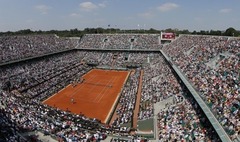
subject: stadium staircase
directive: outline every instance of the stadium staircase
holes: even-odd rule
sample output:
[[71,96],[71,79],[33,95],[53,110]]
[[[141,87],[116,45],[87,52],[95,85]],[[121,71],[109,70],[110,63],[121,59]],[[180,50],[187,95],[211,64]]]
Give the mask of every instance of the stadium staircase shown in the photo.
[[103,42],[101,49],[104,49],[105,47],[105,42]]
[[222,60],[226,57],[228,57],[232,55],[228,52],[224,52],[222,53],[221,53],[212,58],[209,62],[206,63],[206,65],[214,69],[218,68],[219,64],[220,61],[221,63],[221,59]]
[[102,62],[100,61],[106,57],[106,53],[101,54],[103,55],[98,59],[98,62]]
[[131,51],[133,48],[133,42],[131,42],[130,49]]
[[193,50],[194,50],[196,46],[193,46],[193,47],[188,50],[189,51],[184,52],[185,55],[189,56]]
[[114,54],[112,58],[113,62],[112,60],[111,68],[113,69],[116,62],[117,57],[118,59],[119,54]]

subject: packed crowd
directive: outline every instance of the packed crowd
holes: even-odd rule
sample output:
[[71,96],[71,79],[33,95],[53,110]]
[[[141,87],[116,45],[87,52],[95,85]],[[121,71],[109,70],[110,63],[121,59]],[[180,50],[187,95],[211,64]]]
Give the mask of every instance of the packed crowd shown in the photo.
[[133,137],[131,139],[117,138],[112,138],[110,142],[148,142],[150,141],[144,138],[139,138],[141,137],[137,138]]
[[140,72],[141,71],[137,70],[133,72],[131,72],[131,74],[121,93],[121,97],[119,102],[119,106],[116,111],[117,112],[117,116],[115,120],[113,121],[112,125],[116,126],[120,126],[122,124],[128,123],[132,121],[133,111],[135,107],[136,97],[137,93],[138,85],[139,80]]
[[132,36],[128,34],[129,35],[115,34],[113,35],[108,35],[105,37],[103,38],[105,38],[105,42],[103,44],[103,48],[110,49],[129,49],[131,45],[131,40]]
[[[23,132],[33,131],[38,130],[36,131],[41,131],[46,135],[51,135],[60,141],[61,140],[68,141],[72,140],[78,141],[90,139],[94,136],[96,138],[102,139],[106,138],[105,134],[108,129],[102,129],[100,125],[98,120],[90,119],[82,115],[75,115],[68,112],[59,110],[55,108],[47,107],[49,106],[44,105],[36,99],[27,99],[23,97],[20,97],[16,94],[12,92],[10,93],[2,92],[1,97],[5,100],[5,103],[9,106],[5,109],[5,113],[9,115],[8,118],[14,122],[18,129],[14,130],[15,133],[19,131],[22,133]],[[5,127],[1,127],[1,131],[6,130]],[[13,136],[16,137],[16,135]]]
[[240,45],[240,38],[225,37],[205,36],[196,36],[184,35],[169,45],[164,47],[163,50],[172,60],[174,64],[176,64],[182,72],[189,80],[193,85],[206,103],[211,109],[214,114],[230,137],[234,140],[240,133],[240,110],[239,112],[240,104],[240,98],[239,73],[240,75],[239,69],[240,65],[239,61]]
[[[128,132],[128,129],[120,126],[118,120],[116,120],[116,124],[112,124],[111,127],[105,127],[91,119],[84,116],[74,115],[70,114],[69,112],[63,111],[43,105],[41,102],[53,94],[56,93],[77,78],[81,76],[92,68],[83,63],[85,61],[96,61],[100,63],[100,64],[111,65],[113,61],[113,57],[116,53],[106,52],[94,52],[72,51],[70,52],[62,53],[46,57],[8,66],[4,66],[0,69],[1,81],[0,86],[3,90],[1,93],[1,99],[7,107],[4,112],[9,115],[8,118],[15,123],[17,122],[16,126],[22,130],[20,131],[29,131],[40,130],[44,132],[44,134],[49,134],[60,140],[62,139],[67,141],[74,140],[84,140],[88,139],[92,140],[97,138],[102,139],[106,133],[123,134]],[[130,121],[132,113],[132,108],[134,107],[136,94],[139,71],[137,71],[130,77],[129,81],[124,88],[125,95],[122,95],[122,109],[119,109],[119,120]],[[121,62],[122,53],[118,53],[117,52],[116,60],[120,66]],[[127,94],[132,94],[131,101]],[[133,104],[126,103],[126,99],[130,102]],[[135,86],[129,85],[135,83]]]
[[80,41],[79,49],[80,48],[89,48],[108,49],[159,49],[160,47],[160,35],[158,34],[86,34],[85,37],[84,35]]
[[1,91],[1,98],[2,102],[6,107],[5,111],[9,116],[12,121],[16,123],[19,128],[26,130],[35,130],[40,128],[44,130],[49,131],[53,129],[53,124],[46,124],[50,126],[46,127],[45,120],[40,121],[37,119],[42,119],[47,117],[46,114],[49,110],[46,108],[41,108],[42,104],[41,103],[42,100],[48,97],[52,94],[55,93],[67,85],[71,79],[75,78],[77,74],[85,73],[89,68],[79,65],[79,59],[71,55],[76,55],[79,53],[65,53],[60,55],[59,55],[25,63],[14,65],[10,67],[2,67],[0,71],[1,75],[1,88],[9,91]]
[[[177,96],[185,96],[186,92],[174,75],[171,69],[159,53],[137,53],[115,52],[80,51],[71,51],[16,64],[0,67],[0,86],[3,90],[0,89],[1,102],[5,107],[0,114],[3,118],[0,121],[4,122],[8,121],[9,125],[19,126],[10,130],[6,130],[0,127],[0,131],[10,131],[10,137],[1,136],[2,139],[19,139],[16,132],[20,130],[29,131],[39,130],[51,135],[60,141],[69,141],[100,140],[106,138],[106,134],[112,134],[127,135],[129,129],[120,125],[131,121],[135,105],[140,69],[144,71],[140,110],[138,117],[141,120],[153,117],[153,104],[170,97]],[[239,131],[239,51],[240,40],[232,39],[203,36],[196,37],[188,36],[183,36],[167,46],[163,49],[179,67],[192,82],[215,113],[221,123],[231,136],[235,136]],[[122,91],[117,110],[117,118],[112,125],[106,126],[101,124],[98,120],[89,118],[83,115],[78,115],[42,104],[41,101],[62,89],[68,84],[91,69],[92,68],[83,62],[91,62],[109,66],[121,66],[129,62],[144,65],[132,72]],[[182,99],[176,97],[176,104],[165,110],[159,110],[158,118],[159,138],[170,141],[186,139],[199,140],[215,140],[212,136],[216,135],[211,127],[207,128],[202,123],[208,123],[193,99],[189,98]],[[122,35],[85,35],[80,42],[80,48],[111,48],[130,48],[134,45],[138,48],[145,49],[149,49],[149,43],[157,44],[156,40],[158,36],[149,36],[149,40],[145,35],[130,35],[125,37]],[[205,63],[216,63],[210,60],[221,53],[226,56],[218,61],[214,70]],[[128,43],[119,43],[121,38],[128,38],[121,40]],[[32,56],[44,53],[33,52]],[[54,52],[62,49],[60,45],[59,49],[50,50]],[[48,46],[56,42],[51,42],[46,44]],[[129,47],[124,46],[130,44],[127,42],[132,42]],[[118,43],[122,47],[117,47]],[[133,42],[139,42],[137,45]],[[113,40],[117,40],[115,44]],[[25,58],[20,54],[21,58]]]
[[[10,142],[16,142],[14,141],[22,142],[26,142],[25,138],[24,140],[19,134],[18,136],[17,130],[18,132],[18,128],[8,117],[9,114],[5,111],[5,109],[0,107],[0,141],[3,142],[5,141]],[[1,106],[1,102],[0,104]]]
[[207,128],[208,130],[202,126],[208,127],[207,126],[207,125],[211,125],[207,122],[205,117],[200,113],[200,109],[197,104],[194,103],[193,99],[189,98],[187,99],[182,99],[181,101],[177,101],[172,105],[168,106],[164,109],[159,112],[158,114],[158,118],[159,140],[162,141],[215,141],[219,141],[219,140],[216,136],[215,137],[216,133],[214,133],[213,128]]
[[41,94],[41,99],[45,98],[45,96],[52,93],[56,93],[59,88],[63,88],[65,85],[69,83],[71,79],[75,78],[77,74],[81,74],[90,69],[84,66],[80,66],[80,59],[77,55],[79,53],[65,53],[63,54],[57,55],[53,57],[49,57],[45,59],[38,60],[28,63],[24,63],[18,64],[14,66],[8,66],[0,69],[1,81],[2,79],[0,86],[7,89],[14,90],[16,89],[26,97],[32,98]]
[[153,54],[153,55],[149,57],[150,62],[151,62],[149,66],[144,66],[143,86],[141,98],[141,105],[139,114],[139,118],[140,120],[145,119],[149,119],[147,118],[153,117],[153,103],[158,102],[161,100],[166,99],[174,95],[178,95],[180,87],[180,86],[176,79],[171,71],[171,70],[164,60],[165,59],[159,55],[161,54]]
[[61,38],[57,37],[54,35],[27,35],[25,36],[1,36],[0,39],[0,63],[8,62],[10,61],[17,60],[29,57],[31,57],[48,53],[52,53],[63,50],[74,48],[77,46],[78,41],[77,39]]
[[168,106],[165,110],[155,110],[160,113],[158,113],[158,122],[157,120],[158,129],[159,141],[190,141],[188,140],[197,141],[204,141],[211,140],[216,141],[218,140],[215,133],[211,127],[206,128],[207,125],[204,126],[204,123],[210,125],[202,114],[200,109],[197,105],[192,98],[187,98],[187,92],[174,75],[172,71],[165,61],[163,57],[156,53],[156,54],[149,55],[149,59],[150,63],[148,66],[144,66],[143,87],[142,91],[140,109],[139,116],[139,120],[143,120],[148,119],[153,117],[154,112],[153,104],[160,101],[173,97],[173,105]]
[[[80,63],[84,56],[91,53],[79,52],[71,52],[63,53],[49,57],[45,57],[41,59],[37,59],[24,63],[1,67],[0,71],[1,77],[1,83],[0,87],[3,89],[0,93],[1,99],[1,104],[9,107],[5,107],[2,115],[7,115],[9,122],[11,119],[13,126],[17,126],[21,131],[30,131],[39,130],[44,132],[44,134],[50,134],[59,139],[70,141],[70,139],[79,141],[84,140],[102,139],[107,138],[105,134],[113,132],[118,133],[123,130],[116,126],[113,128],[109,128],[102,126],[100,122],[96,120],[88,118],[83,115],[75,115],[68,112],[49,107],[41,103],[42,101],[63,88],[76,78],[80,77],[90,69],[90,67]],[[18,129],[9,129],[9,131],[3,127],[1,127],[0,131],[7,131],[10,135],[12,132],[13,137],[3,136],[7,139],[19,138],[17,134]],[[4,123],[5,119],[1,119]]]
[[134,38],[135,39],[133,43],[133,49],[159,49],[161,41],[160,43],[160,35],[158,34],[138,34],[140,35],[135,35]]
[[97,34],[88,34],[84,35],[80,40],[80,42],[79,47],[82,48],[99,48],[99,49],[103,48],[103,45],[102,45],[106,36],[107,35]]

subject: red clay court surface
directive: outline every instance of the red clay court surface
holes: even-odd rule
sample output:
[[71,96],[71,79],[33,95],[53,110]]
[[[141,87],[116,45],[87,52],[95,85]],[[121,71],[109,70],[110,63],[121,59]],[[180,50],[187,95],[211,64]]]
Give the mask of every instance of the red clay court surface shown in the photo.
[[[73,113],[79,114],[81,113],[90,118],[95,118],[100,119],[102,123],[106,123],[120,95],[122,88],[126,81],[128,77],[129,73],[128,71],[121,71],[107,70],[93,69],[83,76],[85,82],[77,84],[74,88],[71,84],[59,92],[48,98],[47,100],[43,101],[43,103],[53,107],[56,107],[65,111],[67,110]],[[70,100],[73,99],[74,103]]]

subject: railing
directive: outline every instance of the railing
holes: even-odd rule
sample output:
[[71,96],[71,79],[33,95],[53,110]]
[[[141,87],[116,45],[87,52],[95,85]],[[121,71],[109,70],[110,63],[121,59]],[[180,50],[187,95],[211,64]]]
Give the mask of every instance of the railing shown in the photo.
[[191,93],[194,98],[201,108],[207,117],[210,122],[217,133],[219,137],[222,141],[223,142],[231,142],[231,140],[230,138],[222,126],[216,118],[215,116],[203,100],[199,95],[192,85],[189,82],[176,65],[174,65],[168,56],[161,50],[160,51],[164,57],[170,64],[182,81]]

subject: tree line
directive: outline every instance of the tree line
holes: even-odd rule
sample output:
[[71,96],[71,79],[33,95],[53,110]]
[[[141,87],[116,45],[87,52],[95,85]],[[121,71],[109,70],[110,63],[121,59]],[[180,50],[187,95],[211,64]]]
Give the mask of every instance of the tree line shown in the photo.
[[173,29],[169,28],[164,30],[159,30],[151,28],[149,29],[131,29],[125,30],[117,28],[102,28],[98,27],[100,28],[85,28],[84,30],[80,30],[76,28],[75,29],[65,30],[54,30],[44,31],[40,30],[36,31],[33,31],[29,29],[26,29],[13,32],[12,31],[4,32],[0,32],[0,36],[5,35],[20,35],[39,34],[56,34],[61,37],[81,37],[85,34],[111,34],[122,33],[120,34],[129,33],[137,33],[142,34],[146,33],[153,34],[158,34],[161,32],[172,32],[176,34],[176,35],[183,34],[202,35],[207,35],[226,36],[232,36],[236,37],[240,36],[240,31],[235,29],[231,27],[225,30],[225,31],[216,30],[204,31],[206,30],[194,31],[190,32],[190,31],[185,29],[183,30]]

